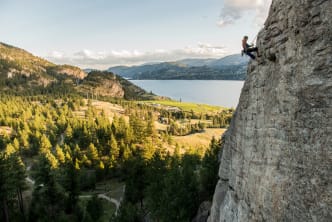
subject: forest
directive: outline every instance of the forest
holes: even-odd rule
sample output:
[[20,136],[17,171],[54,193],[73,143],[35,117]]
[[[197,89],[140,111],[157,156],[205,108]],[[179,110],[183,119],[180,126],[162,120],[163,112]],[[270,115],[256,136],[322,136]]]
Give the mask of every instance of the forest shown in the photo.
[[[196,133],[204,130],[208,127],[228,127],[233,110],[223,110],[217,113],[173,112],[136,102],[118,99],[110,99],[107,104],[122,110],[117,112],[111,112],[95,107],[96,101],[75,94],[67,95],[48,94],[35,96],[15,96],[7,93],[0,96],[0,177],[1,221],[144,221],[148,219],[154,221],[189,221],[194,217],[201,202],[211,199],[217,181],[218,157],[222,141],[212,137],[209,147],[203,149],[199,147],[184,147],[174,142],[173,137]],[[161,119],[167,119],[167,126],[165,130],[157,129],[156,124]],[[184,118],[190,120],[185,124],[179,124]],[[198,122],[191,124],[191,120],[199,118]],[[108,190],[102,193],[101,189]]]

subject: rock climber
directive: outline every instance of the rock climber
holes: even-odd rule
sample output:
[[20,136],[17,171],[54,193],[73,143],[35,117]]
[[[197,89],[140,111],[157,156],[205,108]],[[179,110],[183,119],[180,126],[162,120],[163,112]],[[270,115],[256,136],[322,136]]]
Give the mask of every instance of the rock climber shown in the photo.
[[258,56],[258,49],[257,47],[253,47],[253,44],[249,45],[247,42],[248,40],[248,36],[244,36],[242,41],[242,45],[243,49],[242,54],[244,53],[250,57],[254,60],[257,57],[251,52],[256,52]]

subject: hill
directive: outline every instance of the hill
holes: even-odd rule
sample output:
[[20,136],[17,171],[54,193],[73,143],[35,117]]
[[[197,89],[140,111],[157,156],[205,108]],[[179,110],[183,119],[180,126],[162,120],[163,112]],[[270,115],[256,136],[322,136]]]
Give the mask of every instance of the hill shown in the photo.
[[39,85],[46,86],[55,81],[61,76],[66,75],[71,78],[77,78],[82,79],[87,75],[83,71],[76,67],[68,65],[56,65],[44,59],[35,56],[28,52],[24,50],[4,43],[0,43],[0,78],[2,81],[9,80],[22,80],[24,79],[27,83],[27,85]]
[[72,93],[89,94],[129,99],[148,99],[153,97],[153,95],[147,93],[142,89],[134,85],[121,77],[109,72],[92,71],[88,74],[83,71],[80,68],[68,65],[57,65],[36,56],[24,50],[4,43],[0,43],[0,81],[1,91],[6,92],[10,92],[14,94],[32,94],[56,92],[57,93]]
[[154,64],[147,64],[139,66],[118,66],[109,68],[108,70],[113,72],[126,78],[139,79],[204,79],[208,80],[210,79],[233,80],[241,80],[245,79],[245,76],[248,60],[247,58],[240,55],[231,55],[220,59],[186,59],[173,62],[166,62]]
[[194,67],[198,67],[203,66],[212,67],[217,68],[215,67],[230,66],[234,66],[239,65],[239,66],[243,65],[247,65],[248,61],[248,57],[244,57],[238,54],[234,54],[234,55],[225,56],[225,57],[218,59],[186,59],[178,61],[178,63],[186,64],[187,66]]

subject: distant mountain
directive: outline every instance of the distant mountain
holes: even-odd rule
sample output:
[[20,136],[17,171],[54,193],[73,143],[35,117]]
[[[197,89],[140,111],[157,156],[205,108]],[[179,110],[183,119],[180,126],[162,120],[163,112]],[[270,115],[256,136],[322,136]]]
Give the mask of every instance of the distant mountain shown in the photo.
[[173,62],[166,62],[154,64],[146,64],[138,66],[118,66],[109,68],[108,70],[122,76],[126,78],[139,79],[212,79],[235,80],[241,80],[245,79],[245,75],[248,62],[248,58],[237,54],[236,55],[232,55],[219,59],[186,59]]
[[98,69],[87,68],[85,69],[82,70],[86,73],[89,73],[93,71],[98,71]]
[[244,57],[238,54],[233,54],[235,55],[230,55],[222,58],[220,59],[186,59],[178,61],[178,63],[185,64],[188,66],[195,67],[205,66],[210,67],[216,67],[238,65],[246,65],[248,62],[249,61],[247,57]]
[[31,95],[49,93],[76,93],[85,95],[88,94],[129,99],[147,99],[154,96],[141,89],[121,77],[109,72],[93,71],[90,70],[89,74],[77,67],[66,65],[56,65],[44,59],[37,57],[22,49],[0,42],[0,92],[8,92],[12,94],[20,94]]
[[192,67],[209,66],[212,62],[216,60],[217,59],[185,59],[177,61],[177,63],[184,64],[191,67]]
[[124,66],[119,66],[113,67],[107,70],[126,78],[137,78],[141,75],[145,75],[145,74],[153,72],[157,72],[161,70],[173,70],[173,69],[177,70],[181,68],[185,68],[187,66],[184,64],[179,63],[173,62],[175,63],[169,62],[163,62],[165,63],[150,64],[146,64],[138,66],[130,66],[132,67]]

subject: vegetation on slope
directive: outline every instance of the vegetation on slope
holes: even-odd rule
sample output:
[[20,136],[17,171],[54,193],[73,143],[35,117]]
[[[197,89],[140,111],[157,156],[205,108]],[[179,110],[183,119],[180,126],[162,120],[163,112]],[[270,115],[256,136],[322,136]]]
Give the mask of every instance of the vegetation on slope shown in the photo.
[[212,68],[204,66],[202,67],[182,67],[177,66],[173,67],[168,67],[170,68],[146,72],[134,75],[133,79],[157,79],[166,80],[170,79],[187,80],[197,80],[195,79],[204,80],[244,80],[245,76],[246,66],[228,66],[221,69]]
[[[141,220],[148,211],[160,221],[172,221],[175,217],[177,221],[187,221],[192,218],[201,200],[210,198],[209,191],[205,189],[203,181],[210,174],[215,176],[217,172],[206,169],[206,160],[213,150],[219,150],[218,142],[213,139],[211,147],[206,153],[194,148],[186,149],[174,144],[171,138],[171,131],[160,131],[155,128],[157,113],[168,117],[170,122],[177,121],[178,116],[185,115],[155,109],[155,107],[138,105],[132,102],[122,101],[125,116],[118,114],[112,116],[101,110],[97,110],[89,99],[87,103],[80,97],[65,97],[57,98],[49,96],[27,97],[15,97],[2,94],[0,106],[0,125],[9,130],[1,131],[0,142],[0,176],[4,182],[1,186],[0,192],[2,212],[0,217],[5,221],[9,218],[14,221],[25,219],[29,221],[88,221],[104,217],[105,213],[94,213],[92,206],[106,203],[99,203],[100,198],[92,198],[95,189],[104,181],[115,179],[124,181],[126,187],[123,201],[117,215],[113,215],[113,221],[125,221],[136,217]],[[170,209],[167,203],[174,201],[174,206]],[[88,202],[83,198],[88,194]],[[156,200],[156,195],[163,198]],[[77,115],[83,110],[83,115]],[[163,196],[157,193],[164,192]],[[188,117],[193,118],[188,112]],[[173,147],[172,151],[167,147]],[[174,181],[180,182],[174,185]]]
[[148,101],[143,101],[139,103],[141,103],[150,104],[156,106],[161,105],[165,107],[176,107],[183,111],[187,112],[204,113],[214,113],[219,112],[222,110],[228,110],[225,108],[223,108],[219,106],[216,106],[204,104],[191,103],[187,102],[183,102],[171,100],[150,100]]
[[[212,139],[209,149],[177,143],[174,137],[203,133],[207,127],[216,128],[227,127],[233,111],[217,107],[180,103],[169,101],[157,101],[162,107],[157,107],[147,101],[141,102],[127,100],[154,99],[155,95],[149,94],[122,78],[111,73],[94,71],[86,75],[79,68],[65,65],[58,66],[36,57],[25,51],[5,44],[0,44],[5,49],[0,51],[0,191],[1,221],[143,221],[147,214],[153,219],[160,221],[189,221],[194,215],[200,202],[211,198],[212,186],[216,184],[217,158],[220,141]],[[109,104],[112,111],[96,108],[96,104]],[[109,102],[95,101],[96,97]],[[171,105],[177,110],[164,108]]]
[[114,75],[113,73],[96,71],[87,74],[77,67],[66,65],[56,65],[38,57],[34,56],[30,53],[15,47],[0,43],[0,90],[17,95],[59,94],[65,92],[68,94],[80,94],[86,96],[95,97],[99,96],[104,97],[111,97],[129,99],[148,99],[155,98],[155,95],[149,94],[142,89],[136,86],[119,76]]

